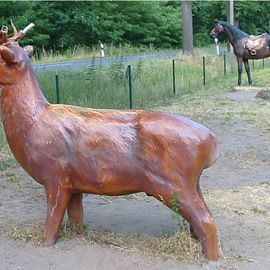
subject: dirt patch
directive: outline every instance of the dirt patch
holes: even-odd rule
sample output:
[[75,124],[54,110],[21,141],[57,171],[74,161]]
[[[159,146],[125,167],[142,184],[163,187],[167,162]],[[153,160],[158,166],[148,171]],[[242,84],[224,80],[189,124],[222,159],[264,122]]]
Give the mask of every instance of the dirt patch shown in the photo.
[[[112,246],[97,245],[76,237],[67,239],[61,237],[54,247],[48,248],[19,240],[14,237],[0,236],[0,270],[27,269],[27,270],[38,269],[122,269],[216,269],[270,269],[270,263],[270,211],[270,169],[269,146],[270,140],[269,131],[266,125],[259,124],[255,121],[241,120],[241,114],[237,114],[228,120],[222,113],[211,113],[203,120],[218,136],[220,140],[220,158],[213,166],[205,171],[201,178],[201,185],[208,205],[218,226],[221,250],[223,257],[218,263],[209,262],[201,258],[188,261],[165,260],[158,256],[152,256],[142,251]],[[158,201],[142,194],[119,197],[113,197],[86,195],[84,199],[85,221],[93,230],[138,235],[142,237],[156,236],[161,233],[166,233],[170,234],[177,230],[177,223],[172,218],[172,212]],[[46,212],[46,203],[44,189],[35,182],[22,170],[17,166],[13,166],[11,161],[6,163],[0,179],[0,224],[1,228],[11,225],[28,226],[32,224],[44,224]],[[224,97],[219,96],[217,102],[223,106],[238,106],[239,102],[246,102],[240,98],[233,103],[222,104]],[[173,105],[168,110],[181,113],[179,106]],[[262,104],[255,103],[262,108]]]

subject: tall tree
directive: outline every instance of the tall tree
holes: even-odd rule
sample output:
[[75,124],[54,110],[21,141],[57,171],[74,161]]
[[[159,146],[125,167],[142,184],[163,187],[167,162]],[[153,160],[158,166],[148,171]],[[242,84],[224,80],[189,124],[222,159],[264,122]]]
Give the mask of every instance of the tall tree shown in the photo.
[[[195,46],[205,46],[213,42],[209,37],[209,32],[213,27],[214,19],[226,20],[226,1],[183,1],[181,6],[178,1],[72,1],[68,3],[59,1],[0,1],[0,23],[9,26],[11,18],[20,30],[31,21],[37,26],[21,41],[23,45],[30,44],[34,45],[36,50],[46,49],[61,50],[71,49],[78,45],[89,47],[97,45],[99,41],[109,44],[113,43],[115,45],[128,43],[134,46],[151,45],[158,47],[184,47],[184,53],[193,53],[193,41]],[[255,35],[269,31],[270,10],[270,1],[242,1],[234,0],[235,19],[239,22],[239,27],[247,33]],[[182,26],[180,22],[182,17]]]
[[193,28],[192,9],[192,1],[182,1],[182,20],[183,40],[183,54],[192,54],[193,52]]
[[[234,15],[234,3],[233,1],[235,0],[231,0],[227,1],[227,22],[228,22],[233,25],[235,24]],[[232,52],[233,50],[233,48],[229,41],[227,43],[227,48],[228,52]]]

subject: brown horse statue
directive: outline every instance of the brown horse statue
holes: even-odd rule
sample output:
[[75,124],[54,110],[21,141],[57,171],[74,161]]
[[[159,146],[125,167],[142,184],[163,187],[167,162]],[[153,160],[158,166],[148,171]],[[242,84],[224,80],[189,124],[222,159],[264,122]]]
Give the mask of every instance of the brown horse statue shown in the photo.
[[32,46],[24,49],[19,46],[18,42],[24,35],[26,30],[17,32],[14,25],[14,37],[7,38],[7,28],[3,27],[0,33],[0,83],[2,88],[1,103],[3,125],[10,148],[19,163],[31,177],[44,186],[47,197],[47,215],[45,231],[45,244],[50,245],[54,244],[66,210],[70,224],[82,229],[83,221],[83,193],[87,193],[113,196],[141,192],[154,197],[169,207],[173,206],[173,198],[177,197],[179,204],[179,212],[190,224],[192,230],[202,245],[203,251],[207,258],[211,260],[218,260],[217,235],[216,226],[202,195],[199,184],[199,179],[203,170],[213,164],[217,157],[218,142],[216,136],[207,128],[182,116],[161,112],[137,110],[102,110],[63,105],[57,105],[49,104],[41,91],[28,57],[33,53]]
[[237,60],[238,66],[238,86],[241,86],[242,67],[243,61],[248,78],[248,82],[251,87],[252,82],[248,60],[251,59],[260,59],[265,58],[270,56],[270,35],[264,34],[257,36],[250,35],[242,31],[238,28],[226,22],[216,20],[214,27],[210,33],[210,37],[216,39],[218,38],[219,34],[224,33],[233,47]]

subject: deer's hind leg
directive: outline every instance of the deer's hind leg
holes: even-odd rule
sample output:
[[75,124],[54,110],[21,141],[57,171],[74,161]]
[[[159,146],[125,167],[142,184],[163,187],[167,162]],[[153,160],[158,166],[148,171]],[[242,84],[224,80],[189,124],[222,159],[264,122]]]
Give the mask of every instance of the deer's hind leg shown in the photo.
[[217,260],[218,258],[217,235],[217,231],[216,226],[208,208],[196,190],[192,191],[186,191],[182,193],[178,194],[179,208],[181,215],[189,222],[194,233],[199,241],[201,242],[203,251],[207,258],[211,260]]
[[[217,260],[219,256],[218,257],[217,236],[217,231],[216,226],[208,208],[198,192],[196,186],[181,189],[177,189],[176,194],[179,205],[179,212],[183,218],[184,218],[189,222],[192,229],[197,238],[201,243],[203,252],[209,260]],[[160,200],[162,197],[162,200],[168,207],[172,208],[172,199],[174,192],[171,190],[167,190],[163,189],[162,193],[159,189],[159,193],[155,197]]]
[[[199,183],[199,180],[197,183],[197,190],[198,194],[200,197],[202,201],[205,205],[205,206],[208,210],[208,211],[211,216],[211,212],[210,212],[208,207],[205,201],[202,193],[201,190]],[[198,240],[198,238],[195,232],[195,229],[193,228],[191,224],[190,225],[190,232],[192,237]]]
[[70,222],[71,227],[77,231],[81,231],[83,227],[83,207],[82,203],[83,195],[82,193],[76,193],[71,196],[68,206],[67,211],[69,219],[69,224]]

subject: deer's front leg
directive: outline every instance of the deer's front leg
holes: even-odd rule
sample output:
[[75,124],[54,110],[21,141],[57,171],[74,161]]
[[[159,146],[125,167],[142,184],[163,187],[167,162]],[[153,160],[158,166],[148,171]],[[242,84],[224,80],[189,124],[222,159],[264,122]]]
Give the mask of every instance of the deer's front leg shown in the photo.
[[45,233],[45,243],[43,243],[47,246],[50,246],[54,244],[56,240],[58,232],[62,223],[63,218],[68,204],[71,197],[71,193],[70,190],[65,189],[58,186],[53,186],[49,187],[46,187],[47,203],[47,215]]

